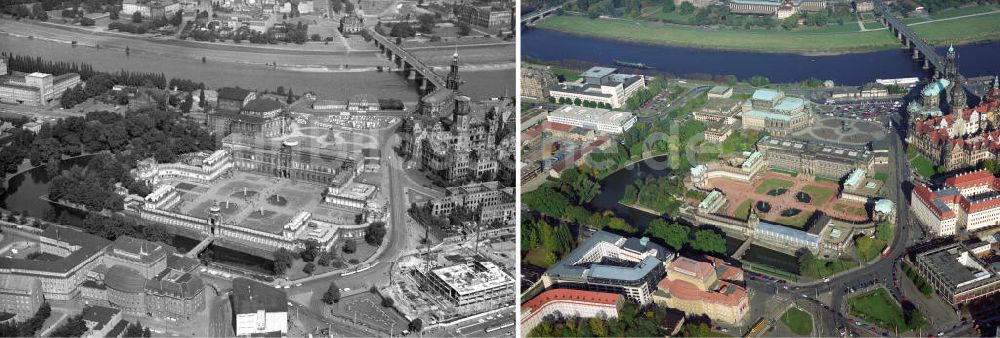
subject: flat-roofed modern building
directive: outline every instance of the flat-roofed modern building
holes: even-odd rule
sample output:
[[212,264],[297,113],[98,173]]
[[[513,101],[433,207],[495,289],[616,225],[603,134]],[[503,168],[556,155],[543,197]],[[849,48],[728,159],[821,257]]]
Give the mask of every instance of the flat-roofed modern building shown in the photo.
[[627,112],[613,111],[605,109],[565,105],[549,113],[546,119],[550,122],[556,122],[613,134],[621,134],[625,132],[633,126],[637,119],[633,114]]
[[783,92],[771,89],[759,89],[754,92],[752,97],[743,104],[742,113],[743,128],[766,131],[771,135],[780,136],[785,136],[813,125],[813,116],[810,108],[806,106],[806,100],[796,97],[786,97]]
[[233,280],[232,293],[232,306],[235,322],[235,334],[240,337],[261,335],[270,336],[285,336],[288,332],[288,297],[284,291],[262,283],[240,277]]
[[530,332],[548,316],[560,316],[570,318],[590,318],[609,319],[618,317],[618,308],[624,299],[621,294],[569,289],[553,289],[542,292],[520,306],[521,314],[520,328],[522,337],[527,337]]
[[493,262],[482,262],[473,262],[434,269],[425,277],[432,287],[447,297],[456,307],[463,309],[490,304],[499,305],[512,301],[514,292],[514,279]]
[[571,101],[578,99],[582,102],[587,101],[606,104],[615,109],[621,108],[629,97],[638,90],[646,88],[646,78],[642,75],[620,74],[616,68],[594,67],[582,73],[580,81],[561,83],[549,89],[549,94],[556,99],[567,99]]
[[656,289],[656,284],[665,274],[663,262],[673,258],[675,253],[658,244],[652,242],[647,238],[627,238],[604,231],[598,231],[593,234],[579,246],[549,268],[542,277],[542,282],[545,288],[566,288],[617,293],[641,304],[646,304],[652,301],[651,293]]
[[88,273],[101,264],[104,251],[110,242],[105,239],[70,228],[52,224],[39,235],[39,251],[47,260],[39,260],[19,259],[0,257],[0,274],[25,276],[37,278],[41,283],[44,298],[51,300],[72,300],[79,294],[79,286],[86,278]]
[[951,243],[924,251],[916,254],[915,261],[918,273],[928,281],[942,298],[954,306],[975,299],[996,293],[1000,288],[1000,276],[998,270],[1000,263],[987,263],[974,253],[977,249],[967,247],[960,243]]
[[71,73],[55,75],[37,72],[28,74],[20,73],[8,74],[7,59],[0,56],[0,102],[37,106],[46,104],[54,100],[59,99],[65,90],[70,89],[81,83],[79,74]]

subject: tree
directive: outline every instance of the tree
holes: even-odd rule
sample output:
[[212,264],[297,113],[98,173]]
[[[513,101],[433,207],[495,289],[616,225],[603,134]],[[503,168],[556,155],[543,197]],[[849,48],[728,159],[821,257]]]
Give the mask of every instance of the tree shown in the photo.
[[117,8],[114,8],[109,11],[109,18],[112,20],[118,20],[119,18],[119,14]]
[[206,101],[204,89],[203,88],[200,90],[199,97],[199,107],[204,108],[206,105]]
[[468,36],[471,32],[471,28],[468,24],[464,23],[459,23],[457,26],[458,30],[457,33],[461,36]]
[[304,242],[305,247],[299,254],[301,259],[306,262],[313,262],[320,253],[319,247],[319,243],[314,239],[309,239]]
[[132,22],[137,24],[142,22],[143,19],[142,14],[141,12],[137,11],[133,13],[132,18]]
[[294,258],[292,253],[288,250],[284,248],[278,248],[274,253],[274,273],[279,275],[284,274],[287,269],[291,266]]
[[183,20],[183,11],[181,10],[177,10],[171,18],[169,22],[172,26],[178,27],[182,24]]
[[594,317],[589,320],[589,324],[591,331],[595,337],[605,337],[608,335],[608,331],[604,321],[596,317]]
[[422,329],[423,323],[422,325],[422,321],[419,317],[410,321],[408,325],[408,330],[412,332],[420,332]]
[[435,26],[435,16],[431,14],[423,14],[418,16],[419,26],[419,31],[423,33],[430,34]]
[[315,264],[311,262],[310,262],[306,264],[305,265],[302,270],[304,272],[307,274],[312,274],[315,270]]
[[340,290],[337,285],[332,281],[327,291],[323,294],[322,298],[322,302],[328,304],[338,303],[341,297]]
[[700,229],[695,232],[694,238],[690,243],[692,249],[706,253],[726,254],[725,238],[712,230],[706,229]]
[[292,104],[295,100],[294,95],[291,89],[289,89],[288,92],[286,100],[287,105],[288,104]]
[[695,11],[695,7],[691,3],[687,1],[682,1],[679,7],[679,9],[681,14],[687,15],[691,14]]
[[748,82],[752,85],[752,86],[757,87],[765,86],[769,84],[769,79],[766,77],[758,75],[754,76],[752,76]]
[[181,104],[180,108],[183,113],[186,114],[190,112],[193,105],[193,95],[190,93],[188,93],[185,98],[183,102]]
[[379,221],[377,222],[372,222],[367,228],[365,235],[365,241],[369,244],[375,246],[381,245],[383,239],[387,232],[386,227],[384,222]]
[[134,338],[139,338],[144,337],[144,328],[141,323],[142,322],[138,322],[133,324],[129,324],[123,334],[123,337]]
[[313,41],[321,41],[322,37],[318,34],[315,33],[311,35],[310,38]]
[[392,28],[390,32],[390,36],[400,38],[406,38],[415,36],[415,31],[412,27],[409,22],[404,21],[396,24],[392,26]]
[[392,298],[384,297],[382,297],[381,305],[384,307],[392,307],[394,304],[394,302]]
[[668,223],[664,220],[659,218],[650,222],[646,232],[648,236],[662,240],[664,243],[675,251],[679,251],[688,241],[690,232],[690,228],[684,225],[673,223]]
[[352,239],[347,239],[349,240],[346,240],[342,249],[344,253],[346,253],[350,254],[355,252],[357,248],[357,246],[356,242]]
[[68,319],[66,323],[52,331],[49,335],[53,337],[79,337],[86,333],[88,329],[83,319],[83,314],[81,313]]
[[676,5],[674,1],[672,0],[665,0],[663,5],[662,8],[663,11],[668,13],[672,12],[676,10]]

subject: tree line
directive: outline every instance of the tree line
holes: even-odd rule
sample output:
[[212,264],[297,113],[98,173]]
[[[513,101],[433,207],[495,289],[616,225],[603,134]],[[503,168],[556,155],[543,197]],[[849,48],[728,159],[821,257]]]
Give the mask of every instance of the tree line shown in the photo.
[[22,322],[17,322],[13,321],[6,323],[0,323],[0,337],[33,337],[42,327],[44,323],[51,315],[51,305],[47,302],[43,302],[32,317]]

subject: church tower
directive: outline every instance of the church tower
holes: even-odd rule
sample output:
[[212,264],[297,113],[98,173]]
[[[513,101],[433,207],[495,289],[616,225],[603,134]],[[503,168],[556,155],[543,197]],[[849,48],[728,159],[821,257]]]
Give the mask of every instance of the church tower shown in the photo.
[[951,81],[954,81],[958,73],[957,58],[957,54],[952,44],[948,50],[946,55],[944,68],[943,72],[942,77],[947,79]]
[[454,52],[452,62],[450,66],[450,70],[446,78],[446,88],[457,91],[460,83],[460,78],[458,72],[459,68],[458,64],[459,60],[459,56],[456,48],[455,54]]
[[966,109],[968,105],[964,87],[964,83],[957,79],[951,84],[950,93],[950,113],[954,115],[955,114],[961,115],[962,111]]

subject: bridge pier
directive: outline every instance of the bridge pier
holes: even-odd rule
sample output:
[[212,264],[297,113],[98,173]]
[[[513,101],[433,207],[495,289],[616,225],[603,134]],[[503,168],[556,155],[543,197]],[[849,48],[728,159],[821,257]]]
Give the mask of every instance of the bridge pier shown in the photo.
[[406,75],[408,80],[417,80],[417,72],[414,70],[413,69],[409,69]]
[[914,49],[913,52],[912,59],[916,60],[919,59],[920,55],[919,56],[919,51],[918,49]]
[[925,58],[923,64],[922,69],[927,70],[930,68],[929,61],[927,58]]

